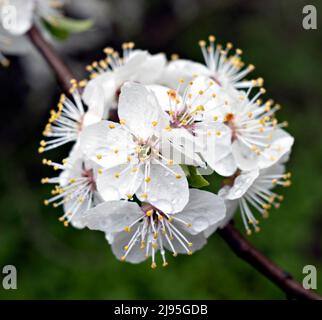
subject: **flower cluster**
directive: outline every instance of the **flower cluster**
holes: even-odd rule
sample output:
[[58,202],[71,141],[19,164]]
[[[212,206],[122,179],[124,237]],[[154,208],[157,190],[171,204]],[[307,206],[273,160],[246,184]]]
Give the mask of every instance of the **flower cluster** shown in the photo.
[[[111,48],[104,49],[106,57],[87,66],[90,75],[89,80],[72,81],[69,95],[61,95],[57,110],[52,110],[39,149],[40,153],[73,141],[73,146],[69,156],[60,163],[44,158],[43,163],[61,172],[56,178],[42,178],[42,183],[53,183],[52,197],[44,201],[46,205],[62,206],[64,213],[59,220],[77,227],[103,231],[116,257],[136,264],[151,256],[153,269],[157,264],[156,253],[160,252],[163,267],[168,264],[165,251],[170,251],[175,256],[180,253],[189,255],[203,246],[210,235],[218,228],[224,227],[234,215],[238,207],[247,232],[258,231],[258,216],[267,217],[270,207],[278,207],[283,197],[271,190],[276,186],[290,186],[290,173],[285,172],[284,164],[288,159],[294,139],[283,129],[288,123],[279,123],[274,114],[281,108],[271,100],[263,100],[264,91],[262,78],[244,80],[253,69],[253,65],[245,66],[241,59],[242,51],[228,43],[225,47],[215,43],[215,38],[210,35],[208,44],[204,41],[199,41],[206,64],[180,59],[168,61],[163,54],[151,54],[142,50],[136,50],[133,43],[124,43],[122,56]],[[210,184],[207,191],[199,189],[207,185],[207,180],[221,180],[221,189],[216,191]],[[109,121],[111,113],[117,121]]]

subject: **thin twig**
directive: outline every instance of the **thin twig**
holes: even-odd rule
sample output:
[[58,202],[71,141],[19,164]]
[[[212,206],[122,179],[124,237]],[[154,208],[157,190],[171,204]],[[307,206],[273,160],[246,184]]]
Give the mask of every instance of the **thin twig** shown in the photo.
[[[322,297],[316,293],[305,289],[299,283],[293,279],[291,275],[281,269],[256,249],[234,228],[231,223],[224,228],[218,231],[220,235],[235,253],[239,257],[247,262],[278,286],[282,290],[286,293],[288,297],[300,299],[318,300],[322,300]],[[32,27],[28,33],[30,39],[43,56],[52,69],[56,76],[58,82],[64,91],[68,94],[70,87],[70,80],[74,78],[71,72],[58,55],[50,44],[48,44],[36,27]]]
[[31,41],[37,49],[42,55],[45,59],[53,71],[59,84],[64,92],[68,93],[71,86],[70,80],[74,78],[71,71],[57,54],[53,47],[47,42],[39,31],[35,25],[28,31],[28,35]]
[[322,300],[322,297],[316,293],[312,291],[304,289],[302,285],[293,279],[291,275],[280,268],[250,244],[239,232],[232,224],[228,224],[226,227],[218,231],[220,235],[225,241],[237,256],[247,262],[275,284],[286,293],[288,297],[305,300]]

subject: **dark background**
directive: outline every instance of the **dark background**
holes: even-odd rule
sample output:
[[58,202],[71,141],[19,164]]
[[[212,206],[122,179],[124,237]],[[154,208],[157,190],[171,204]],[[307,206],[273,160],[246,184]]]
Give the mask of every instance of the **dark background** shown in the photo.
[[[286,196],[280,210],[273,210],[270,219],[261,222],[262,232],[250,237],[250,241],[264,253],[301,281],[303,267],[309,264],[316,265],[318,273],[318,291],[322,294],[322,165],[321,120],[322,33],[320,29],[322,9],[321,1],[211,1],[138,1],[134,0],[108,1],[75,1],[67,9],[69,16],[97,18],[96,29],[74,37],[64,44],[57,44],[58,50],[80,80],[87,75],[83,68],[93,60],[103,57],[102,49],[107,45],[119,49],[123,41],[133,40],[138,47],[154,52],[178,53],[182,57],[203,61],[197,42],[211,34],[215,34],[220,43],[230,42],[243,49],[245,62],[256,64],[255,77],[263,76],[268,95],[283,106],[278,119],[290,121],[289,131],[297,140],[288,166],[293,175],[292,187],[281,191]],[[150,262],[134,265],[119,262],[113,256],[101,233],[64,228],[56,219],[61,215],[60,210],[42,206],[43,199],[48,196],[49,187],[40,184],[41,177],[53,175],[49,168],[43,167],[37,149],[50,108],[56,105],[60,91],[42,58],[35,53],[25,57],[11,57],[11,68],[0,70],[0,155],[0,270],[7,264],[16,265],[18,272],[18,290],[6,291],[0,287],[0,298],[21,298],[43,299],[47,298],[166,299],[284,299],[284,294],[249,266],[237,258],[216,234],[211,237],[206,247],[192,256],[171,257],[168,268],[150,269]],[[302,28],[302,7],[307,4],[315,4],[318,14],[318,30],[307,31]],[[59,160],[66,156],[64,148],[50,153],[50,158]]]

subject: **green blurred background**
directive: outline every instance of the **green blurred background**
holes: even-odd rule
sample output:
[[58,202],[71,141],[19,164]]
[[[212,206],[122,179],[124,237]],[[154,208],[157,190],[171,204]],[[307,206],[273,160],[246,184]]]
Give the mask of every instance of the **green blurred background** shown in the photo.
[[[318,291],[322,293],[322,146],[321,140],[322,100],[321,80],[322,72],[322,32],[320,26],[322,11],[321,1],[201,1],[119,1],[105,1],[108,2],[106,17],[94,32],[72,39],[69,50],[59,47],[60,52],[81,80],[85,75],[84,66],[93,60],[103,56],[100,50],[107,45],[119,48],[122,41],[133,40],[140,47],[155,52],[177,53],[182,56],[202,61],[197,42],[213,33],[220,42],[232,41],[234,45],[243,49],[245,62],[255,64],[254,77],[263,76],[268,95],[283,106],[278,119],[290,121],[289,131],[297,140],[288,166],[293,175],[292,187],[281,191],[286,197],[280,209],[272,211],[270,219],[261,222],[262,231],[248,238],[261,251],[301,281],[303,277],[302,270],[305,265],[315,265],[318,272]],[[170,257],[169,267],[152,270],[149,262],[138,265],[122,263],[115,259],[102,233],[65,228],[57,221],[59,210],[43,206],[42,201],[48,196],[49,188],[39,183],[41,176],[49,176],[54,173],[41,165],[41,157],[36,153],[49,108],[57,104],[59,89],[39,56],[11,58],[12,67],[0,70],[0,100],[1,112],[0,141],[1,145],[0,168],[0,270],[7,264],[16,265],[18,272],[18,290],[5,290],[0,287],[0,299],[245,299],[284,299],[285,295],[264,277],[234,255],[218,235],[213,235],[204,249],[191,256]],[[318,14],[318,30],[305,31],[302,27],[302,7],[307,4],[315,4]],[[67,154],[61,149],[48,155],[51,159],[62,159]],[[104,24],[115,8],[120,16],[108,25]],[[87,10],[74,12],[71,4],[68,14],[84,17]],[[135,28],[128,25],[128,17],[136,12],[136,21],[132,22]],[[88,39],[96,37],[96,42],[86,45]]]

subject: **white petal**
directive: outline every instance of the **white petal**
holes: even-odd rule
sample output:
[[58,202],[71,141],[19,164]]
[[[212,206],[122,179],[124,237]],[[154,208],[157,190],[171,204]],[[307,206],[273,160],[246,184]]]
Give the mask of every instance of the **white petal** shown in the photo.
[[289,134],[285,131],[281,129],[276,129],[273,134],[272,141],[269,148],[265,149],[260,156],[258,162],[259,168],[266,168],[272,165],[278,161],[286,154],[290,151],[294,142],[294,138]]
[[200,166],[204,166],[204,162],[202,160],[199,155],[199,148],[196,142],[196,138],[187,130],[183,128],[175,128],[168,131],[164,130],[162,137],[162,154],[165,158],[173,160],[174,164],[182,164]]
[[247,147],[242,143],[237,140],[235,140],[232,145],[232,153],[236,162],[238,168],[242,170],[249,171],[258,168],[258,157],[255,153],[255,152],[251,151],[249,147]]
[[190,196],[189,201],[187,205],[183,211],[174,215],[174,218],[179,218],[191,225],[191,227],[187,227],[183,226],[188,233],[194,234],[194,235],[204,231],[211,226],[219,224],[225,217],[226,210],[224,200],[218,196],[214,194],[209,192],[196,189],[190,189]]
[[119,201],[109,201],[98,205],[94,208],[89,210],[83,215],[78,219],[83,226],[93,230],[101,231],[105,233],[107,238],[112,240],[115,234],[121,232],[127,233],[123,230],[141,216],[142,212],[140,208],[137,204],[133,202]]
[[166,127],[168,123],[168,117],[163,112],[156,99],[154,94],[144,86],[137,83],[133,83],[127,82],[122,86],[121,93],[119,98],[118,113],[120,119],[125,121],[125,124],[134,135],[143,139],[146,139],[150,137],[155,133]]
[[102,84],[104,81],[104,76],[98,76],[98,77],[89,81],[86,86],[83,93],[82,97],[89,109],[89,113],[101,118],[105,117],[108,113],[106,106],[111,105],[114,98],[116,88],[114,81],[110,82],[106,81],[109,84],[113,83],[113,87],[109,86],[104,91],[104,87]]
[[188,183],[185,175],[183,171],[180,166],[176,165],[169,167],[175,174],[174,174],[162,166],[156,164],[152,164],[150,173],[151,181],[147,185],[147,200],[142,196],[144,192],[144,185],[143,183],[137,194],[141,201],[146,201],[150,203],[162,211],[167,212],[173,212],[173,213],[181,211],[187,203],[189,198],[189,192]]
[[213,164],[213,170],[214,170],[220,175],[226,177],[228,177],[232,175],[236,172],[237,168],[236,162],[232,154],[230,153],[225,157],[221,159]]
[[242,197],[253,184],[256,179],[259,175],[259,171],[257,170],[252,170],[254,171],[243,172],[236,178],[235,178],[233,186],[228,191],[225,196],[225,199],[232,200],[238,199]]
[[214,122],[210,123],[206,123],[202,122],[196,126],[196,140],[198,141],[198,145],[202,146],[202,150],[201,152],[203,157],[211,168],[215,169],[216,163],[222,159],[228,156],[231,152],[231,130],[225,125],[221,123],[216,123]]
[[196,75],[202,75],[209,76],[211,73],[208,68],[201,64],[189,60],[179,59],[174,61],[169,62],[161,78],[160,82],[170,87],[176,89],[179,83],[179,80],[184,79],[187,83]]
[[7,5],[2,5],[1,10],[1,17],[2,17],[1,21],[3,28],[13,35],[21,35],[27,32],[31,27],[33,22],[33,18],[35,6],[35,1],[27,0],[10,0]]
[[[154,85],[151,85],[145,86],[154,93],[159,104],[164,111],[170,111],[172,106],[173,109],[174,108],[175,102],[169,98],[169,93],[168,95],[169,90],[173,90],[168,87],[152,84]],[[182,108],[182,103],[178,103],[180,104],[176,104],[176,110],[180,110],[181,106]],[[182,102],[182,98],[178,95],[177,99],[181,102]]]
[[126,163],[129,151],[134,147],[134,143],[129,133],[119,124],[108,121],[99,121],[101,122],[86,127],[82,132],[80,136],[80,145],[82,150],[89,158],[105,168],[111,168],[120,164]]
[[164,54],[160,53],[155,55],[148,54],[147,58],[144,61],[139,67],[137,76],[135,80],[140,83],[145,84],[155,83],[160,77],[164,70],[166,62],[166,59]]
[[[207,240],[203,232],[199,233],[195,235],[188,233],[184,230],[180,228],[180,225],[176,224],[176,227],[180,232],[188,241],[192,243],[192,247],[187,247],[187,245],[186,244],[186,248],[192,252],[194,252],[202,248],[207,242]],[[171,241],[176,253],[185,254],[187,254],[187,251],[177,239],[175,236],[174,239]],[[163,241],[163,242],[166,249],[172,252],[173,252],[172,248],[166,240]]]
[[[120,232],[115,235],[113,241],[112,246],[112,250],[115,256],[119,259],[120,259],[124,256],[126,252],[124,248],[128,244],[136,230],[137,230],[138,226],[135,226],[131,232]],[[126,261],[132,263],[139,263],[147,259],[145,255],[146,251],[141,249],[140,248],[140,242],[139,242],[135,244],[134,244],[133,248],[130,250],[126,257]]]
[[101,174],[98,175],[97,182],[97,188],[99,193],[105,201],[117,200],[122,199],[126,199],[130,197],[130,195],[134,195],[137,190],[141,184],[143,180],[143,174],[140,169],[135,172],[132,171],[129,164],[124,164],[107,170]]

